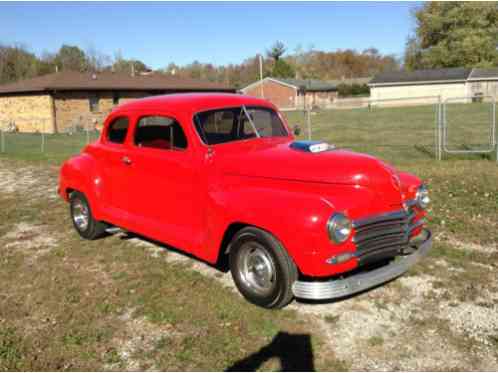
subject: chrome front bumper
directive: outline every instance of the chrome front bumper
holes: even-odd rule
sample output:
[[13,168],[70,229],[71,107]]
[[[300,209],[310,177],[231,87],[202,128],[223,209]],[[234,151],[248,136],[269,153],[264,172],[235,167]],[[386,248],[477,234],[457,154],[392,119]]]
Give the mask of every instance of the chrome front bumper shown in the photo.
[[296,281],[293,285],[292,289],[295,297],[304,299],[321,300],[339,298],[345,297],[371,288],[386,282],[400,276],[427,254],[432,245],[432,236],[430,230],[423,230],[416,240],[410,242],[410,246],[418,247],[414,253],[400,258],[387,265],[374,270],[357,274],[346,278],[322,282],[302,281]]

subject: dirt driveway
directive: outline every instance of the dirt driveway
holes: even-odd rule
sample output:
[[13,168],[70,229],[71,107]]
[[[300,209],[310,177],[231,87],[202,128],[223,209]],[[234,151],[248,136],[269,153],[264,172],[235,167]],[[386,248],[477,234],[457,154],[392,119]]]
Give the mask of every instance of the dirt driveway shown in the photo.
[[[483,247],[454,240],[449,232],[438,232],[431,256],[403,277],[381,287],[339,302],[320,304],[292,303],[288,309],[321,341],[315,345],[314,357],[326,362],[325,355],[329,354],[342,363],[345,370],[498,370],[498,280],[496,246]],[[34,268],[47,256],[59,257],[61,261],[71,261],[74,254],[61,254],[60,242],[74,242],[73,250],[87,251],[90,244],[75,238],[65,214],[67,208],[56,196],[57,169],[46,166],[34,166],[27,163],[0,160],[0,201],[8,211],[0,225],[0,249],[14,258],[22,258],[23,268]],[[114,321],[116,328],[111,339],[115,346],[113,353],[122,365],[116,365],[112,358],[101,369],[129,369],[144,368],[143,361],[136,357],[138,351],[146,351],[149,345],[157,345],[164,337],[178,333],[165,324],[160,327],[154,326],[146,318],[134,316],[133,309],[124,307]],[[114,236],[104,239],[111,248],[118,245],[123,238],[139,252],[143,252],[151,263],[162,262],[173,269],[183,265],[220,289],[228,288],[229,297],[240,298],[228,273],[223,273],[201,262],[138,238]],[[113,268],[113,276],[103,269],[105,264],[96,257],[92,268],[72,264],[75,272],[91,271],[100,284],[110,283],[118,279],[114,274],[119,272],[119,268]],[[15,300],[28,299],[34,296],[32,288],[19,286],[15,289],[0,289],[0,305],[11,307]],[[49,313],[23,318],[25,328],[36,330],[41,324],[53,322]],[[9,314],[0,312],[0,328],[9,322]],[[0,363],[6,337],[0,334]],[[39,272],[27,270],[23,275],[26,281]],[[162,366],[151,358],[147,370]],[[8,255],[3,253],[5,267]],[[191,286],[186,279],[184,287]],[[50,266],[45,275],[50,276]]]

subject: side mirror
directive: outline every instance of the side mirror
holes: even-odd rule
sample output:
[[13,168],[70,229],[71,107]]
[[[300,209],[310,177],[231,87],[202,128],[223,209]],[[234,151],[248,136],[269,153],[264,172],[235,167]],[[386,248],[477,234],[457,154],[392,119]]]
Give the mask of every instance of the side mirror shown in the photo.
[[301,129],[299,125],[294,125],[293,130],[293,132],[295,136],[299,136],[301,133]]

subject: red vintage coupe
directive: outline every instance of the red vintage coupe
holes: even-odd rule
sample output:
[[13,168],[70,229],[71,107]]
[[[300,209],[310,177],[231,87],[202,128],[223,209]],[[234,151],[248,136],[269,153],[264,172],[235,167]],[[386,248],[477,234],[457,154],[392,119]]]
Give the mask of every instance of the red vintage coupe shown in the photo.
[[99,140],[83,149],[82,153],[65,162],[60,173],[59,193],[70,205],[70,212],[75,229],[84,239],[96,239],[119,229],[135,233],[172,246],[214,264],[226,259],[237,287],[247,300],[263,307],[272,308],[283,307],[294,298],[321,300],[345,297],[386,282],[402,274],[430,249],[432,240],[424,219],[429,201],[427,188],[417,177],[397,170],[378,159],[319,142],[297,141],[280,112],[268,101],[242,95],[212,93],[167,95],[142,99],[118,106],[107,118]]

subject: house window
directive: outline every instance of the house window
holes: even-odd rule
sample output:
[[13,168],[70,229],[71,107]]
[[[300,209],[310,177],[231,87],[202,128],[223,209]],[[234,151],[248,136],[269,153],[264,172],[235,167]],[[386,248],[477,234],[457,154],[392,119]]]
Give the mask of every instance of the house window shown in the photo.
[[91,112],[99,112],[99,96],[96,94],[92,94],[89,98],[89,107]]
[[114,92],[113,95],[113,105],[118,105],[119,103],[120,96],[118,92]]

